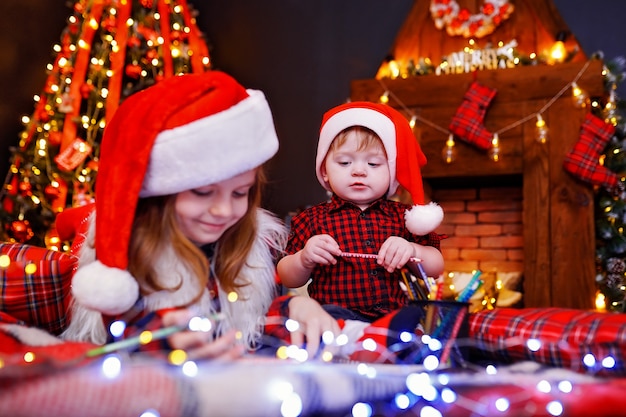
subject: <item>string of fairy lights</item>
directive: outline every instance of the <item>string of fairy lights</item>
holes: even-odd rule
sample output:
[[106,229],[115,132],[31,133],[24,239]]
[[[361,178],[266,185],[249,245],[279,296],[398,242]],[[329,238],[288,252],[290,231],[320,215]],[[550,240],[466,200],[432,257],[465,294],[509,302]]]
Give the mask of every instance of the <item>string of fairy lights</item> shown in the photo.
[[[572,361],[572,369],[535,377],[534,387],[530,378],[523,378],[524,372],[530,376],[538,371],[539,365],[526,363],[526,372],[519,364],[513,369],[493,364],[464,364],[471,373],[447,372],[448,365],[438,360],[443,346],[412,334],[409,338],[400,337],[402,346],[390,346],[388,349],[392,358],[404,349],[410,350],[417,346],[430,352],[420,363],[408,363],[388,374],[383,362],[362,363],[352,362],[339,369],[335,368],[336,375],[348,378],[359,388],[366,383],[390,384],[391,378],[396,382],[403,380],[403,386],[389,399],[368,400],[366,395],[351,406],[351,417],[372,417],[378,408],[394,415],[400,415],[408,410],[420,412],[419,416],[440,417],[452,410],[487,415],[484,410],[497,410],[498,415],[517,415],[515,410],[525,410],[530,405],[545,412],[540,415],[560,416],[567,410],[568,404],[576,401],[584,384],[589,384],[593,375],[603,375],[621,372],[616,357],[609,355],[599,357],[591,352],[577,355],[580,346],[567,346],[564,341],[559,341],[559,348],[567,351]],[[88,350],[84,356],[65,361],[29,352],[0,357],[0,370],[5,376],[20,367],[28,366],[31,375],[48,374],[62,369],[67,372],[88,360],[94,361],[93,376],[111,382],[127,378],[139,369],[136,364],[165,366],[150,353],[127,355],[126,349],[153,342],[186,328],[176,327],[144,332],[137,337]],[[299,417],[310,394],[310,384],[298,384],[290,380],[294,373],[286,373],[276,391],[269,392],[266,401],[275,405],[274,395],[279,397],[280,417]],[[211,376],[212,362],[201,363],[191,359],[184,351],[176,350],[167,353],[167,361],[170,377],[206,382]],[[277,362],[265,362],[273,369],[283,364],[310,362],[305,350],[294,345],[286,346],[279,340],[265,339],[266,344],[278,346],[276,356]],[[483,385],[504,386],[513,384],[521,388],[516,391],[505,391],[497,395],[472,397],[466,388],[477,382]],[[534,338],[515,340],[511,338],[506,343],[538,356],[543,349],[549,349],[552,342]],[[189,322],[189,329],[209,333],[220,317],[210,319],[195,317]],[[324,338],[324,351],[319,360],[321,364],[333,361],[330,350],[340,344],[340,339],[331,340]],[[329,369],[323,366],[318,368],[308,366],[303,374],[315,379],[317,370]],[[213,377],[226,384],[223,364],[217,364],[219,371]],[[162,410],[155,407],[140,415],[158,417]],[[471,339],[457,338],[456,344],[467,347],[471,345]],[[376,349],[367,344],[372,340],[364,340],[362,349]],[[492,346],[494,352],[502,347]]]
[[[590,99],[587,93],[576,84],[590,65],[591,60],[587,60],[572,80],[568,82],[549,100],[540,108],[516,121],[493,132],[491,147],[488,152],[489,158],[495,162],[500,161],[500,135],[535,118],[535,139],[542,144],[546,143],[548,139],[549,129],[546,122],[542,116],[548,109],[570,89],[574,105],[580,109],[590,105],[597,108],[601,105],[599,101],[593,100],[590,104]],[[391,100],[408,115],[409,123],[413,129],[418,121],[427,126],[446,135],[447,139],[442,150],[442,158],[447,163],[453,163],[456,159],[455,138],[447,127],[443,127],[418,114],[403,103],[401,99],[387,86],[384,79],[376,79],[384,91],[378,100],[386,105]],[[605,121],[614,125],[617,123],[616,114],[616,97],[612,89],[604,108]],[[605,77],[608,70],[605,66],[602,73]]]

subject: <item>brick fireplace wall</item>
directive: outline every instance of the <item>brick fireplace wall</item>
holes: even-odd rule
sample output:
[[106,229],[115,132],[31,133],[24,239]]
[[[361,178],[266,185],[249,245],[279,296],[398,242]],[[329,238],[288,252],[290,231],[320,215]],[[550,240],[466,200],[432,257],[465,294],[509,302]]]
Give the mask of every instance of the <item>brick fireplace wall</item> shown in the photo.
[[430,194],[431,199],[441,205],[444,211],[444,221],[436,232],[450,236],[442,241],[442,252],[445,258],[445,272],[468,272],[479,269],[483,272],[523,272],[523,226],[522,217],[523,192],[522,187],[507,187],[497,187],[444,189],[432,190]]

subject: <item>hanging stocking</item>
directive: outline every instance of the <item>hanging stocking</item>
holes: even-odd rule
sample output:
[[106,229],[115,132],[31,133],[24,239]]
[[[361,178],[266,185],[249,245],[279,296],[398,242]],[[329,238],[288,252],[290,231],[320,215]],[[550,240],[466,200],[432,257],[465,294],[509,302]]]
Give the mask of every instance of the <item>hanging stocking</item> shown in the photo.
[[599,160],[600,156],[611,138],[615,130],[614,126],[597,117],[591,113],[588,113],[581,127],[580,138],[569,153],[565,157],[563,164],[565,170],[575,177],[587,183],[594,185],[602,186],[609,190],[616,188],[619,183],[619,177],[607,168],[600,164]]
[[463,101],[450,123],[449,130],[460,139],[469,143],[483,150],[490,150],[493,134],[484,127],[483,123],[487,107],[496,94],[496,90],[482,85],[474,81],[467,92],[465,93]]

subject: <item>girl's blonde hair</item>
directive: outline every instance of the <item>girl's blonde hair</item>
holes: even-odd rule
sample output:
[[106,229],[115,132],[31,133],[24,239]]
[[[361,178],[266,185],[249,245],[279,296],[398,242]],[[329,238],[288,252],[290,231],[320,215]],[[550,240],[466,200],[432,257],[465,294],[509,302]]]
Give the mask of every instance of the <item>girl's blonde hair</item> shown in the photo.
[[[177,258],[195,275],[198,281],[198,295],[190,304],[198,300],[207,284],[210,271],[209,262],[202,250],[187,238],[179,228],[175,212],[175,195],[152,197],[140,199],[136,211],[130,239],[128,270],[137,280],[143,294],[164,290],[176,290],[178,286],[174,288],[163,288],[160,284],[159,274],[168,272],[155,270],[156,260],[165,253],[166,246],[171,245]],[[256,219],[256,209],[261,205],[261,189],[267,183],[263,167],[258,167],[256,173],[256,180],[249,193],[248,200],[248,209],[242,218],[219,238],[219,247],[215,254],[215,274],[221,288],[228,293],[246,284],[236,281],[254,242],[257,230]]]

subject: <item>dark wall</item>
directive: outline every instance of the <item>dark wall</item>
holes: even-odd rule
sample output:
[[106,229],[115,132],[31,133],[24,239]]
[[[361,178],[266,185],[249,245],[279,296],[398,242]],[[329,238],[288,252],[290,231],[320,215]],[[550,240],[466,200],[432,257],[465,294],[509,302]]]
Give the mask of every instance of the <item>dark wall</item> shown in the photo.
[[[373,77],[392,43],[414,0],[213,0],[189,0],[198,11],[197,22],[211,46],[214,66],[230,73],[246,86],[264,90],[272,107],[282,148],[270,164],[271,183],[267,196],[267,206],[281,215],[298,207],[318,202],[326,197],[314,174],[314,161],[317,133],[323,112],[333,106],[344,102],[349,95],[349,84],[352,79]],[[0,30],[0,135],[0,176],[8,167],[8,147],[17,143],[20,115],[32,113],[32,96],[40,91],[45,77],[45,65],[51,60],[51,47],[57,40],[71,11],[64,0],[3,0]],[[587,54],[602,50],[607,58],[625,54],[622,23],[626,5],[623,0],[553,0]]]

